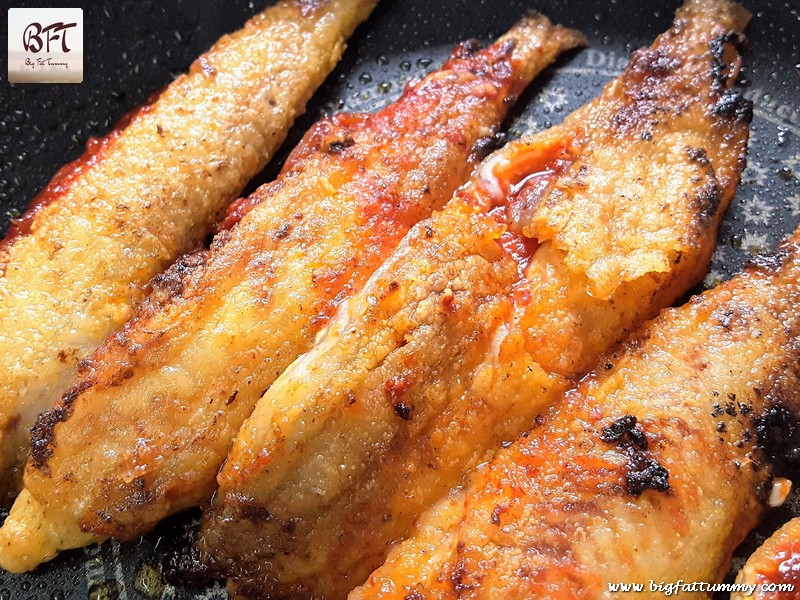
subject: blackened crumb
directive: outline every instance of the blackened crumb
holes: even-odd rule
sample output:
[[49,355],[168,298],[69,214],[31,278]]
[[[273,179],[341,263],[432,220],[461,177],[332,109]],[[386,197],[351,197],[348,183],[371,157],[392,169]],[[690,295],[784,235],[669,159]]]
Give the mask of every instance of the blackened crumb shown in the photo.
[[629,493],[636,496],[640,495],[647,489],[651,489],[662,492],[667,492],[670,488],[668,471],[654,459],[648,458],[635,465],[630,465],[626,478]]
[[403,419],[406,420],[411,420],[412,408],[410,405],[400,402],[394,405],[394,409],[395,413]]
[[328,145],[327,152],[331,154],[338,154],[346,149],[351,147],[355,145],[355,141],[350,137],[346,137],[341,140],[337,140],[332,142]]
[[604,442],[611,443],[617,442],[622,446],[628,445],[632,444],[641,449],[646,449],[648,445],[646,437],[642,431],[636,428],[637,420],[634,415],[626,415],[616,420],[610,425],[603,428],[601,438]]

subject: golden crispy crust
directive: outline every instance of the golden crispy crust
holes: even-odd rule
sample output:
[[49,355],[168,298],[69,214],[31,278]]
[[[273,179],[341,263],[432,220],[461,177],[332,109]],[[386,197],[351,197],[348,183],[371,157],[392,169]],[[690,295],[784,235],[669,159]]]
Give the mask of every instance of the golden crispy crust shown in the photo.
[[[129,323],[84,363],[81,378],[54,409],[41,416],[33,432],[34,452],[26,473],[26,486],[55,522],[71,519],[86,531],[128,539],[138,536],[167,515],[208,499],[215,488],[215,476],[233,437],[261,394],[295,357],[308,348],[339,302],[357,290],[414,223],[442,205],[465,179],[478,158],[473,152],[497,131],[512,100],[534,76],[564,50],[582,42],[578,35],[532,17],[490,48],[480,51],[472,44],[461,45],[442,69],[411,85],[397,103],[374,115],[341,114],[314,125],[288,160],[278,180],[263,187],[233,209],[227,224],[239,223],[217,235],[209,253],[189,256],[157,280],[155,293]],[[6,554],[28,552],[36,560],[48,542],[35,540],[7,550]],[[37,521],[32,508],[2,530]],[[60,535],[61,547],[70,544]]]
[[[339,597],[382,561],[391,542],[408,535],[415,518],[461,480],[462,475],[505,440],[513,439],[626,331],[674,301],[705,272],[721,215],[735,192],[747,142],[750,105],[729,88],[737,69],[718,70],[717,47],[745,25],[734,6],[716,2],[680,16],[675,26],[648,49],[637,52],[625,73],[605,89],[602,96],[547,132],[510,145],[487,160],[444,210],[415,227],[369,282],[343,306],[314,348],[286,371],[260,401],[240,432],[219,478],[220,489],[205,522],[203,542],[222,570],[237,577],[232,588],[238,596]],[[741,108],[737,113],[716,110],[726,98]],[[726,42],[726,51],[738,57],[734,46]]]
[[[785,525],[770,537],[749,559],[737,576],[736,583],[754,585],[758,586],[754,594],[749,595],[733,593],[730,600],[790,600],[797,597],[800,587],[800,518],[795,518]],[[772,587],[765,589],[763,584],[771,584],[775,586],[794,585],[793,590]]]
[[61,169],[0,246],[0,483],[0,493],[16,492],[20,477],[12,472],[22,465],[29,449],[28,430],[39,412],[52,406],[66,387],[75,382],[75,366],[110,333],[119,329],[131,314],[131,306],[143,298],[146,282],[182,253],[198,246],[229,202],[263,168],[310,97],[338,61],[346,38],[370,11],[376,0],[334,0],[314,3],[285,0],[251,19],[242,30],[222,38],[193,64],[191,68],[145,106],[126,117],[113,132],[101,139],[88,142],[85,156]]
[[[599,363],[600,367],[529,432],[471,476],[465,488],[439,503],[422,518],[410,539],[399,545],[363,587],[351,593],[351,599],[428,598],[611,598],[607,583],[688,582],[715,582],[725,576],[733,550],[757,522],[764,503],[764,486],[771,479],[772,465],[800,442],[800,245],[800,235],[771,260],[751,265],[744,274],[681,307],[666,312]],[[680,597],[705,599],[709,594],[686,592]]]

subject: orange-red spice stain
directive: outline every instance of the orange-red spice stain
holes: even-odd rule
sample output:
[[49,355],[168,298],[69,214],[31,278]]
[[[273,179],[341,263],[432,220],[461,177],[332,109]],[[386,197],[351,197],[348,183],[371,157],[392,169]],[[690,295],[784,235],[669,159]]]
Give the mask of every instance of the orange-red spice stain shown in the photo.
[[539,241],[522,233],[526,215],[541,201],[546,197],[553,184],[566,170],[572,162],[570,144],[563,139],[553,144],[527,145],[523,143],[517,144],[515,152],[505,151],[494,160],[490,159],[481,166],[477,178],[457,193],[461,200],[479,207],[507,229],[497,240],[501,247],[518,265],[519,279],[513,286],[512,299],[517,306],[525,306],[532,300],[525,273],[531,258],[539,246]]

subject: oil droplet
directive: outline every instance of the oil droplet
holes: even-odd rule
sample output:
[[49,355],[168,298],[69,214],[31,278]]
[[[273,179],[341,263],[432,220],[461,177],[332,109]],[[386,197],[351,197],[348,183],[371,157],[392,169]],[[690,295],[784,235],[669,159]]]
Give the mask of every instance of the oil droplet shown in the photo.
[[165,590],[165,586],[160,568],[144,560],[140,565],[134,577],[133,585],[135,590],[147,598],[161,598]]
[[372,81],[372,77],[369,73],[363,72],[359,77],[359,81],[363,84],[367,84],[371,82]]
[[389,64],[389,60],[386,56],[382,55],[376,59],[377,64],[383,66],[387,65]]
[[95,584],[89,589],[89,600],[117,600],[120,588],[119,584],[113,580],[109,580]]
[[432,59],[422,58],[421,58],[417,60],[417,66],[420,68],[426,68],[432,64]]
[[381,82],[378,86],[377,88],[378,92],[383,94],[387,93],[391,90],[392,86],[392,82]]
[[412,66],[410,61],[405,60],[401,62],[399,66],[402,71],[406,71],[406,72],[410,71],[411,67]]

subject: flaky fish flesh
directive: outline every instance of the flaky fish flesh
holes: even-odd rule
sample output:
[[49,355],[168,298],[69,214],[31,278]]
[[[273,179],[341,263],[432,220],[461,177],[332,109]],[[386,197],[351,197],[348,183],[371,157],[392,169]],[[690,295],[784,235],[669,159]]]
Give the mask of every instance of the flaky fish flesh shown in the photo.
[[[421,519],[412,536],[392,551],[386,563],[369,577],[367,584],[350,595],[351,600],[520,598],[563,599],[623,598],[619,585],[643,585],[641,598],[710,598],[710,592],[690,585],[722,581],[734,550],[759,519],[765,505],[763,491],[772,478],[774,463],[783,461],[800,443],[800,231],[774,255],[757,259],[741,275],[675,309],[668,310],[598,363],[597,369],[524,436],[472,475],[466,487],[439,503]],[[665,588],[681,581],[687,588]]]
[[624,74],[606,87],[601,96],[550,130],[511,144],[487,160],[444,210],[416,226],[361,291],[343,304],[312,350],[292,365],[262,398],[243,427],[218,478],[220,488],[204,525],[202,544],[218,568],[234,578],[232,589],[238,596],[339,598],[366,578],[371,568],[382,562],[391,543],[409,534],[414,520],[504,442],[515,438],[628,330],[672,303],[704,274],[715,243],[718,223],[736,188],[744,161],[751,105],[730,87],[738,71],[740,35],[750,15],[726,0],[694,0],[681,9],[672,28],[649,47],[635,53]]
[[146,295],[148,281],[182,254],[199,246],[230,202],[264,166],[281,143],[293,121],[340,58],[346,38],[370,12],[377,0],[284,0],[251,19],[244,28],[223,38],[147,105],[128,115],[107,137],[91,140],[83,157],[60,170],[0,245],[0,504],[9,504],[21,483],[21,469],[29,452],[29,431],[40,411],[51,408],[67,387],[77,380],[76,366],[111,333],[119,330],[132,314],[132,307]]
[[584,42],[579,35],[532,14],[486,50],[468,42],[458,47],[443,68],[410,85],[398,102],[377,114],[343,114],[318,122],[291,155],[279,178],[235,205],[225,223],[232,227],[216,236],[210,252],[189,255],[156,281],[156,290],[130,323],[89,358],[78,383],[67,392],[56,408],[40,417],[32,433],[33,451],[25,474],[26,487],[0,532],[0,564],[13,571],[31,568],[57,551],[109,535],[128,540],[146,532],[163,517],[209,499],[216,486],[215,477],[236,432],[266,388],[314,339],[341,300],[358,290],[413,224],[440,208],[465,179],[498,130],[510,105],[531,79],[563,51]]

